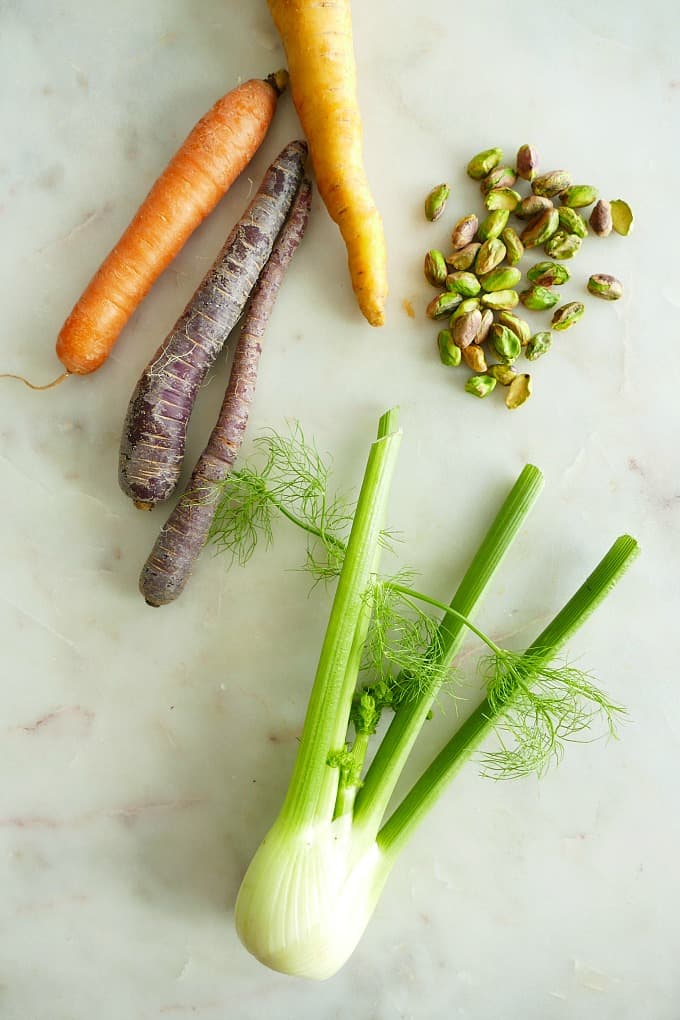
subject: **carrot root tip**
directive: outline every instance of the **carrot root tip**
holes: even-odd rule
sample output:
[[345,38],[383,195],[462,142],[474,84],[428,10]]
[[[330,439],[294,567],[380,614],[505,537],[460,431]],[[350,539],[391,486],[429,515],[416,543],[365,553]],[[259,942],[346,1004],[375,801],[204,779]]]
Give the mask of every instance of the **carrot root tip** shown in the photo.
[[67,370],[47,384],[41,385],[34,384],[26,378],[20,375],[11,373],[1,373],[0,378],[14,379],[20,381],[29,388],[35,391],[45,391],[57,386],[73,373]]

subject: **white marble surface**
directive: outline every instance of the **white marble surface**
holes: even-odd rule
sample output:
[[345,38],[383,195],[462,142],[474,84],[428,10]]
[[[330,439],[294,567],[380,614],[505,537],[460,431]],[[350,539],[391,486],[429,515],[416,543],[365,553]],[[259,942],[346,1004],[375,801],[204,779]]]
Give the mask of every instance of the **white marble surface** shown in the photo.
[[[377,0],[354,6],[368,167],[387,224],[392,288],[387,328],[373,333],[354,310],[337,233],[319,205],[273,317],[250,433],[296,416],[336,457],[338,482],[354,484],[376,417],[389,404],[402,404],[405,435],[389,519],[408,536],[407,558],[442,598],[448,594],[502,494],[527,459],[544,468],[548,487],[483,610],[485,625],[521,644],[568,595],[619,531],[640,538],[645,555],[571,648],[631,710],[621,742],[576,747],[546,780],[493,785],[466,768],[405,852],[359,950],[339,976],[322,986],[273,975],[246,955],[232,929],[232,904],[244,867],[272,818],[287,782],[327,609],[292,567],[301,553],[290,534],[240,572],[206,555],[183,600],[157,613],[143,606],[135,581],[163,514],[139,515],[116,487],[116,454],[122,415],[138,373],[184,305],[272,156],[299,130],[288,98],[260,155],[147,299],[102,371],[42,395],[3,381],[0,398],[0,615],[2,662],[0,742],[0,1015],[4,1020],[313,1019],[514,1020],[672,1020],[678,1016],[680,931],[677,654],[679,477],[677,376],[680,80],[678,19],[671,1],[563,5],[453,4]],[[119,0],[118,4],[5,0],[0,5],[0,277],[3,285],[2,368],[46,380],[57,370],[52,343],[66,311],[187,129],[221,92],[282,62],[263,1]],[[545,169],[565,163],[576,175],[632,202],[638,219],[634,236],[590,242],[574,265],[573,297],[593,270],[619,274],[628,291],[618,306],[589,301],[586,318],[537,369],[534,401],[511,416],[499,401],[476,403],[432,353],[433,328],[422,316],[421,253],[447,231],[422,222],[421,199],[432,184],[448,177],[456,187],[450,212],[464,214],[477,192],[461,171],[470,154],[492,143],[513,148],[530,139],[541,149]],[[190,454],[197,454],[218,406],[227,371],[221,363],[191,426]],[[455,724],[450,711],[429,725],[409,771],[412,779]],[[402,310],[405,297],[419,310],[413,321]]]

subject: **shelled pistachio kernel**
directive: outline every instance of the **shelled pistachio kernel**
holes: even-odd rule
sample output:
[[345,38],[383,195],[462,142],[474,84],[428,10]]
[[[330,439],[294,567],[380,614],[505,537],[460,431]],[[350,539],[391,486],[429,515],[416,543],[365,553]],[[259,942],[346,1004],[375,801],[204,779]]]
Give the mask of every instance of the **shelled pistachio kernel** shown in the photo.
[[598,189],[589,185],[572,185],[560,194],[560,199],[563,205],[573,208],[583,208],[590,205],[596,201],[598,197]]
[[518,150],[516,158],[516,167],[518,176],[523,179],[531,182],[535,177],[539,161],[538,154],[535,148],[528,144],[522,144]]
[[540,213],[530,221],[521,233],[520,238],[526,249],[528,249],[539,246],[549,239],[558,229],[559,223],[559,217],[558,210],[553,207]]
[[439,332],[437,339],[438,348],[441,362],[447,366],[456,367],[460,365],[461,361],[461,350],[454,342],[452,334],[450,329],[444,329]]
[[620,281],[612,275],[606,274],[592,274],[587,283],[587,288],[590,293],[603,299],[612,301],[620,299],[623,294],[623,287]]
[[519,236],[513,227],[508,226],[501,232],[500,239],[506,247],[507,259],[511,266],[519,263],[524,253],[524,246]]
[[486,340],[494,320],[494,312],[490,309],[486,309],[481,312],[481,324],[474,341],[475,344],[482,344]]
[[532,382],[530,374],[524,373],[519,375],[513,380],[508,389],[505,400],[506,406],[510,409],[515,409],[525,403],[530,397],[532,393]]
[[472,311],[479,309],[480,303],[479,298],[465,298],[455,309],[451,315],[449,325],[452,326],[456,319],[460,318]]
[[433,188],[425,200],[424,206],[426,219],[431,222],[436,221],[443,213],[450,194],[450,187],[446,184],[441,184]]
[[555,306],[559,300],[559,295],[555,293],[548,288],[537,285],[521,292],[519,296],[521,301],[527,309],[540,311],[549,309]]
[[521,355],[521,342],[515,333],[505,325],[497,322],[492,325],[490,332],[490,339],[494,350],[502,362],[509,364],[515,361]]
[[462,301],[461,296],[455,292],[451,291],[446,291],[433,298],[427,306],[426,311],[427,316],[434,319],[439,318],[451,313]]
[[557,331],[563,331],[574,325],[583,315],[585,311],[585,306],[580,302],[570,302],[554,310],[551,322],[552,328]]
[[451,240],[454,250],[462,249],[474,241],[479,224],[478,217],[474,214],[468,214],[457,221],[452,231]]
[[455,344],[461,348],[465,348],[474,342],[481,323],[481,313],[477,308],[456,319],[451,324],[451,330],[453,338]]
[[502,231],[507,225],[509,217],[509,210],[505,209],[499,209],[489,213],[479,225],[477,231],[477,236],[482,242],[491,239],[498,238]]
[[481,242],[472,242],[463,248],[450,254],[445,260],[448,266],[455,270],[466,270],[470,268],[475,261],[478,252],[481,246]]
[[489,375],[485,374],[470,376],[465,385],[465,391],[480,398],[484,398],[494,390],[496,385],[496,379]]
[[507,166],[499,167],[493,169],[488,175],[484,177],[480,184],[480,189],[483,195],[487,195],[491,191],[495,189],[506,188],[512,188],[517,179],[514,170]]
[[573,233],[583,239],[588,235],[588,228],[585,220],[582,215],[577,212],[576,209],[567,206],[563,206],[558,209],[559,224],[562,229],[569,233]]
[[442,252],[435,249],[433,249],[427,252],[424,262],[424,274],[429,283],[435,286],[443,286],[445,282],[448,270],[446,262]]
[[473,180],[480,180],[484,177],[499,164],[503,157],[503,150],[499,148],[492,148],[483,151],[475,155],[470,161],[467,166],[467,173]]
[[480,277],[480,284],[486,292],[495,292],[508,290],[513,288],[520,282],[522,274],[520,270],[514,267],[504,266],[499,266]]
[[609,201],[600,198],[595,205],[590,215],[589,222],[591,228],[597,237],[605,237],[610,234],[613,226],[612,219],[611,205]]
[[634,218],[633,213],[628,203],[621,199],[611,200],[610,205],[613,228],[617,233],[623,236],[630,234],[633,228]]
[[553,208],[553,202],[547,197],[531,194],[523,199],[514,211],[515,215],[519,218],[529,220],[550,209]]
[[561,285],[568,281],[570,277],[570,273],[566,267],[555,262],[547,260],[544,260],[537,263],[527,271],[527,279],[534,285],[546,286]]
[[552,198],[558,195],[567,189],[571,184],[571,175],[567,171],[557,170],[535,177],[531,184],[533,193],[542,197]]
[[463,298],[474,297],[481,291],[481,284],[477,277],[474,273],[460,270],[447,275],[445,282],[447,289],[459,293]]
[[577,235],[558,230],[544,243],[544,252],[551,258],[561,260],[565,260],[572,257],[577,253],[581,246],[582,240]]
[[498,315],[498,321],[513,331],[519,339],[522,346],[528,343],[531,336],[531,326],[523,319],[509,311],[501,311]]
[[526,358],[532,361],[536,360],[541,356],[549,351],[552,344],[552,335],[550,331],[542,331],[533,335],[526,346],[525,353]]
[[489,272],[501,263],[505,257],[506,253],[506,246],[499,238],[491,238],[481,244],[477,253],[474,266],[475,273],[479,276]]
[[483,307],[492,309],[496,311],[505,310],[511,310],[516,307],[519,301],[519,297],[517,291],[513,290],[504,290],[500,291],[487,293],[482,294],[480,300]]
[[487,369],[487,364],[483,348],[474,343],[462,349],[462,359],[468,368],[477,373],[485,373]]
[[484,199],[484,203],[487,210],[492,211],[500,209],[507,209],[511,211],[515,209],[521,200],[521,197],[518,192],[508,187],[493,189],[487,193]]
[[488,367],[487,371],[501,386],[509,386],[517,375],[516,370],[511,365],[502,363],[500,364],[494,364]]

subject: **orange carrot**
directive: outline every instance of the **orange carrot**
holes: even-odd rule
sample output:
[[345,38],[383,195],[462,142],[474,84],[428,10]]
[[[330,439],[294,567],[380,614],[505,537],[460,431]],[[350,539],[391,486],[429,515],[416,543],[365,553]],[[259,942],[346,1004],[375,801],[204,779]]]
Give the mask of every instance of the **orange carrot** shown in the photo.
[[56,346],[57,354],[68,373],[86,374],[95,370],[105,361],[124,327],[155,281],[180,250],[191,234],[211,211],[252,158],[263,140],[276,108],[277,98],[288,82],[286,71],[280,71],[265,80],[250,80],[241,84],[219,100],[194,128],[150,191],[131,223],[90,282],[60,331]]

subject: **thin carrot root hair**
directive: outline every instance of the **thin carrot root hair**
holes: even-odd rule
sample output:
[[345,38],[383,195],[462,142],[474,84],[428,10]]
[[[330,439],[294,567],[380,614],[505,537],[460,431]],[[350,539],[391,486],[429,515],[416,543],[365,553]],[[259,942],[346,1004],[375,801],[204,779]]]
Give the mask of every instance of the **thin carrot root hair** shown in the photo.
[[65,379],[73,374],[70,371],[66,370],[56,378],[47,384],[41,385],[35,384],[21,375],[10,373],[0,373],[0,379],[14,379],[19,381],[32,390],[37,391],[43,391],[51,389],[62,383]]

